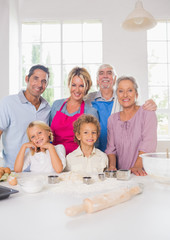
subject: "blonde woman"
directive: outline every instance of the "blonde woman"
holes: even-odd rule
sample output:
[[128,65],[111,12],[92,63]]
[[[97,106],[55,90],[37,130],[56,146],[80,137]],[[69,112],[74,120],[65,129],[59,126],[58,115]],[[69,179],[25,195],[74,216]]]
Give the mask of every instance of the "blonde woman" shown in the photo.
[[84,96],[87,94],[92,84],[90,75],[85,68],[74,67],[70,72],[68,78],[68,85],[70,92],[70,97],[66,99],[57,100],[53,103],[50,116],[51,128],[54,135],[54,139],[53,144],[55,145],[60,143],[64,145],[66,150],[66,154],[70,153],[78,147],[78,144],[74,140],[73,123],[77,118],[83,114],[90,114],[94,116],[98,119],[97,110],[87,104],[83,100]]
[[[51,130],[49,126],[45,123],[40,121],[35,121],[30,123],[27,129],[27,133],[29,140],[29,142],[23,144],[17,156],[14,167],[15,172],[20,172],[26,169],[30,166],[30,171],[35,172],[52,172],[54,171],[58,173],[62,172],[62,171],[65,167],[66,163],[65,156],[65,150],[64,146],[60,144],[60,145],[55,146],[50,143],[53,139],[53,135]],[[27,154],[26,151],[29,147],[30,150]]]

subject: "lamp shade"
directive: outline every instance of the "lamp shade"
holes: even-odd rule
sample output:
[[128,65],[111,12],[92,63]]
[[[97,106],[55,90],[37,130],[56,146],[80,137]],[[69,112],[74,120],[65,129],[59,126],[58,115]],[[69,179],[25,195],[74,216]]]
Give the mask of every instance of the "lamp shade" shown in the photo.
[[130,13],[122,24],[122,27],[127,30],[133,31],[146,30],[152,28],[157,24],[156,21],[152,15],[143,8],[143,5],[141,1],[137,1],[135,5],[135,9]]

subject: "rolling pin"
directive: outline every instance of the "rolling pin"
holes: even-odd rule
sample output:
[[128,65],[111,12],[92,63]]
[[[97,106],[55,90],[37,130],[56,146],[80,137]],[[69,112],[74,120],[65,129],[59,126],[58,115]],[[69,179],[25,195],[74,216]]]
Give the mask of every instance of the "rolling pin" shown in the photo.
[[70,207],[65,210],[65,214],[68,216],[75,216],[81,213],[81,212],[92,213],[105,209],[126,201],[130,199],[134,196],[140,193],[142,193],[143,188],[142,184],[140,184],[138,185],[132,186],[132,187],[124,189],[120,189],[119,191],[115,192],[110,192],[95,196],[91,198],[87,198],[83,200],[83,204]]

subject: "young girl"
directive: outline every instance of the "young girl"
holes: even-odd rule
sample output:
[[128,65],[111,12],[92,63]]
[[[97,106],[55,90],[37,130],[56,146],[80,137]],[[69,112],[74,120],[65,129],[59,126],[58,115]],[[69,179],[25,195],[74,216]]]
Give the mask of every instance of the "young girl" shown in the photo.
[[[29,142],[23,144],[17,156],[14,167],[15,172],[20,172],[24,170],[29,166],[30,166],[30,171],[35,172],[50,172],[55,171],[58,173],[62,172],[62,171],[65,167],[65,150],[64,146],[60,144],[55,146],[49,143],[53,141],[53,136],[52,132],[50,128],[46,123],[39,121],[35,121],[30,123],[27,129],[27,133],[29,140]],[[29,149],[32,150],[25,154],[27,148],[31,148]]]
[[74,140],[78,143],[79,147],[71,153],[67,155],[66,160],[67,166],[67,170],[68,170],[85,174],[97,173],[101,173],[106,168],[107,168],[108,163],[108,159],[106,154],[98,149],[94,147],[94,145],[98,138],[100,134],[100,126],[98,121],[94,116],[85,114],[81,116],[74,122],[74,132],[75,136]]

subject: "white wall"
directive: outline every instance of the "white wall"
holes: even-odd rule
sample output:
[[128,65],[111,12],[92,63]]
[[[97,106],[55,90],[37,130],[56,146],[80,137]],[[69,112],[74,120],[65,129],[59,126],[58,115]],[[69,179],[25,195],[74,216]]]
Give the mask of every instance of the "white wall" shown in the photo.
[[9,89],[9,6],[8,1],[4,0],[0,0],[0,41],[0,59],[1,73],[1,77],[0,75],[1,80],[0,97],[2,97],[8,95]]
[[19,80],[18,82],[19,76],[19,26],[18,21],[19,23],[18,14],[18,1],[16,0],[10,0],[9,13],[10,11],[9,18],[9,83],[10,81],[9,88],[9,92],[12,94],[18,92],[19,86]]
[[[9,94],[10,85],[12,86],[12,89],[18,89],[18,76],[19,70],[18,57],[19,53],[18,48],[18,14],[17,10],[18,6],[18,0],[0,0],[0,54],[0,60],[1,72],[0,79],[1,77],[0,99],[5,96]],[[11,82],[12,84],[8,84]]]

